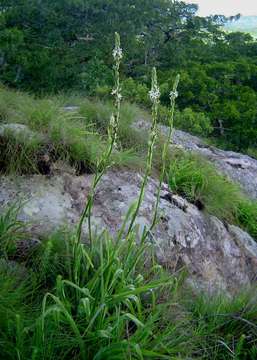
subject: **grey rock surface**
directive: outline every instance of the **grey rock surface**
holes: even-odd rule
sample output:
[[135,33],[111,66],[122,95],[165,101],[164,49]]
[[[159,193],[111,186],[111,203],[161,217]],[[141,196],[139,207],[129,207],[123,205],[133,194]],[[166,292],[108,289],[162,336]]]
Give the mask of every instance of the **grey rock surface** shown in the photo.
[[[234,226],[225,225],[215,217],[207,215],[201,212],[193,205],[176,195],[170,193],[167,186],[163,184],[159,212],[159,221],[149,241],[153,243],[158,261],[172,273],[183,268],[189,273],[188,281],[194,286],[209,291],[221,290],[231,294],[243,286],[248,286],[256,281],[257,269],[257,244],[248,234]],[[19,199],[24,200],[23,208],[20,214],[20,219],[28,223],[32,235],[39,238],[45,236],[63,225],[76,225],[86,200],[92,179],[92,175],[76,176],[70,173],[65,173],[48,177],[42,175],[24,176],[16,178],[0,177],[0,208]],[[96,193],[93,214],[93,224],[98,230],[108,229],[111,234],[115,235],[131,203],[136,200],[139,193],[142,176],[138,173],[126,171],[110,171],[103,178]],[[157,184],[156,180],[150,179],[145,192],[145,198],[141,208],[137,222],[139,232],[146,226],[150,225],[156,198]],[[86,233],[86,224],[84,229]]]
[[[197,137],[180,130],[175,130],[173,136],[173,144],[183,148],[186,150],[195,152],[205,157],[215,165],[219,171],[228,176],[232,180],[239,184],[244,192],[253,199],[257,199],[257,160],[246,155],[230,151],[225,151],[209,145],[205,144],[203,140]],[[140,130],[149,129],[150,125],[145,119],[137,120],[135,127]],[[160,124],[159,129],[163,135],[167,135],[168,131],[168,127]]]
[[7,123],[5,124],[0,124],[0,137],[4,137],[6,133],[8,134],[10,133],[15,136],[20,136],[24,138],[25,139],[32,139],[44,140],[44,139],[43,135],[32,131],[32,130],[29,129],[29,127],[23,124],[17,123]]

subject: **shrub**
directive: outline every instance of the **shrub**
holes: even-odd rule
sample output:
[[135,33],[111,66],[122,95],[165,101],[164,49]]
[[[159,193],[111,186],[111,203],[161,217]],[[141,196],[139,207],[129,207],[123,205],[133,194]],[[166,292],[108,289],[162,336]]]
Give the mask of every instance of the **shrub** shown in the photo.
[[168,121],[169,111],[167,107],[162,105],[159,106],[158,117],[158,122],[159,122],[165,125],[168,125]]
[[187,108],[180,112],[176,112],[176,115],[174,120],[174,124],[176,128],[189,132],[196,135],[207,136],[213,131],[213,128],[211,124],[210,118],[203,113],[198,112],[194,112],[191,108]]
[[87,95],[95,95],[95,89],[98,87],[106,86],[106,84],[110,84],[112,81],[112,72],[110,68],[100,59],[98,57],[94,57],[87,62],[86,65],[82,71],[79,76],[81,81],[80,82],[79,88],[85,91],[86,91]]
[[[175,112],[174,121],[174,127],[178,129],[186,131],[193,134],[202,136],[206,136],[210,135],[213,130],[210,119],[203,113],[194,112],[191,108],[187,108],[183,110]],[[159,109],[158,121],[163,124],[167,126],[168,116],[168,108],[164,106],[160,106]]]
[[257,159],[257,149],[253,148],[249,148],[246,150],[246,154],[249,155],[249,156],[254,158]]
[[129,101],[132,102],[139,103],[137,104],[149,105],[149,99],[148,92],[149,90],[146,85],[138,82],[131,78],[130,78],[123,80],[122,86],[122,90],[124,98]]
[[104,86],[97,86],[95,90],[95,96],[101,100],[106,100],[110,98],[111,96],[111,91],[112,91],[111,87],[107,85],[102,85]]

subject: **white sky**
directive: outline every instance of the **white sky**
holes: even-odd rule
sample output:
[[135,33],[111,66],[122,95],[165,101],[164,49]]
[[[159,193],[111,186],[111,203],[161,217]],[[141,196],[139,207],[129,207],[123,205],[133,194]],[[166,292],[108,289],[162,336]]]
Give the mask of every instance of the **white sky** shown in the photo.
[[199,15],[205,16],[213,14],[220,14],[228,16],[233,15],[240,13],[243,15],[257,15],[257,0],[190,0],[184,0],[185,2],[190,3],[195,3],[199,5]]

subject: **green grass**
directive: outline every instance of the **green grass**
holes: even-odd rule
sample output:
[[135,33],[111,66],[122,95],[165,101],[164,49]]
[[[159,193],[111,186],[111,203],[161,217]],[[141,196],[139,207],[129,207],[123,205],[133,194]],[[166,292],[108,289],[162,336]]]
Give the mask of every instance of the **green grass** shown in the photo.
[[24,223],[18,220],[18,214],[20,210],[20,205],[14,204],[7,208],[1,210],[0,216],[0,256],[6,258],[11,255],[15,253],[16,249],[17,241],[23,238],[25,234],[25,227]]
[[257,203],[246,198],[242,193],[239,187],[217,171],[213,165],[203,158],[197,155],[183,152],[178,152],[173,155],[167,175],[169,185],[172,190],[185,197],[188,201],[193,203],[210,214],[214,215],[221,219],[231,223],[234,223],[240,226],[250,233],[257,240]]
[[252,157],[256,159],[257,159],[257,149],[253,148],[248,148],[246,151],[246,153],[247,155]]
[[195,354],[196,358],[207,359],[255,359],[257,355],[257,349],[256,344],[257,336],[256,315],[257,317],[256,304],[257,299],[256,292],[246,291],[238,294],[233,298],[227,298],[223,296],[219,296],[209,297],[204,295],[196,297],[192,300],[186,300],[186,308],[190,313],[192,321],[196,330],[195,337],[195,343],[196,349]]
[[237,224],[245,229],[250,234],[256,239],[257,239],[257,201],[251,201],[247,199],[242,199],[239,204],[236,215],[237,223]]
[[[0,91],[0,123],[15,123],[27,125],[30,130],[34,132],[29,137],[9,131],[0,139],[1,156],[0,161],[2,172],[19,174],[43,172],[40,166],[41,159],[47,156],[52,161],[59,159],[65,160],[75,167],[78,172],[94,171],[100,155],[105,149],[107,141],[107,128],[110,116],[113,109],[110,103],[102,103],[98,101],[84,99],[77,97],[67,100],[66,96],[60,96],[51,98],[37,99],[29,95],[11,91],[2,87]],[[118,146],[111,159],[111,163],[118,167],[131,167],[139,169],[143,167],[142,155],[138,152],[140,136],[134,131],[129,126],[136,116],[140,116],[140,110],[132,105],[124,104],[121,114],[120,140]],[[63,107],[71,102],[79,106],[79,110],[74,112],[66,112]]]
[[38,173],[40,172],[39,165],[41,156],[45,153],[47,153],[47,146],[43,140],[39,137],[35,135],[31,137],[24,133],[15,133],[8,129],[6,129],[3,136],[0,139],[0,167],[5,173],[10,174],[17,174]]
[[[0,349],[2,358],[6,360],[23,359],[45,360],[112,359],[182,359],[255,359],[257,340],[257,292],[245,291],[233,298],[223,296],[211,297],[193,294],[185,288],[183,281],[165,273],[163,269],[153,261],[151,265],[147,259],[152,252],[149,244],[136,245],[136,233],[131,233],[129,241],[124,242],[121,237],[113,238],[105,232],[93,237],[92,246],[79,245],[74,258],[74,236],[70,233],[62,230],[45,239],[41,243],[22,265],[15,265],[2,258],[0,262]],[[15,225],[10,231],[15,239],[16,231]]]

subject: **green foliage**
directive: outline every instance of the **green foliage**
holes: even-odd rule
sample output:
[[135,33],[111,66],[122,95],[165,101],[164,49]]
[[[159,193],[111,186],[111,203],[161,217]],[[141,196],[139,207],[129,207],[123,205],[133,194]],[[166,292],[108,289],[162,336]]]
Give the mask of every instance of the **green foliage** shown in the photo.
[[[1,152],[0,161],[2,172],[19,174],[41,172],[41,163],[45,156],[51,161],[61,159],[69,162],[80,172],[94,170],[100,155],[106,146],[108,122],[113,108],[111,104],[97,101],[84,100],[80,97],[68,98],[60,96],[50,98],[36,99],[31,96],[0,88],[0,118],[6,123],[11,122],[26,125],[33,132],[6,130],[0,138],[0,146]],[[136,106],[125,104],[121,111],[120,143],[111,160],[116,166],[141,167],[143,162],[133,149],[139,148],[139,135],[129,127],[132,122],[141,112]],[[79,107],[77,111],[66,111],[65,106],[71,102]],[[131,137],[127,136],[130,131]]]
[[[224,60],[221,62],[213,62],[209,64],[203,65],[196,62],[191,63],[190,67],[186,68],[181,71],[181,84],[179,90],[182,95],[178,100],[178,107],[184,111],[188,112],[187,108],[191,108],[195,112],[205,114],[206,120],[202,114],[203,119],[199,122],[207,125],[205,127],[206,135],[213,134],[224,142],[232,146],[237,150],[245,149],[250,146],[256,147],[256,108],[257,102],[255,80],[251,81],[253,78],[252,72],[256,72],[256,67],[253,63],[250,67],[244,60],[232,61]],[[161,78],[165,79],[162,98],[164,103],[168,103],[168,87],[172,82],[174,78],[174,71],[166,70],[161,74]],[[193,116],[186,116],[191,124]],[[182,126],[186,129],[186,124]],[[191,128],[190,123],[187,127]],[[199,133],[197,124],[197,132]]]
[[[81,354],[82,358],[112,358],[116,352],[116,357],[121,359],[130,353],[136,356],[137,351],[143,354],[151,351],[156,354],[168,351],[162,345],[158,337],[151,340],[154,329],[158,327],[157,311],[149,312],[148,306],[144,305],[143,300],[140,295],[149,292],[150,288],[154,293],[156,288],[164,284],[167,279],[158,279],[158,273],[155,280],[144,279],[138,271],[140,269],[143,249],[135,245],[133,236],[130,241],[116,244],[106,233],[93,240],[91,249],[81,247],[80,254],[80,260],[78,264],[80,277],[76,283],[57,277],[56,292],[44,298],[42,317],[42,323],[45,334],[45,344],[52,338],[51,332],[56,333],[55,347],[61,334],[70,341],[62,342],[62,353],[71,354],[75,352]],[[57,312],[59,315],[56,323],[56,316]]]
[[197,329],[201,329],[199,337],[195,339],[196,347],[200,346],[201,352],[197,351],[205,359],[227,359],[231,357],[233,359],[254,359],[257,353],[256,342],[257,337],[256,328],[256,292],[245,291],[230,299],[220,296],[208,297],[204,296],[195,298],[187,303],[187,307],[192,315],[192,319]]
[[239,200],[239,188],[223,176],[217,173],[216,169],[208,162],[199,156],[191,154],[179,153],[171,162],[168,176],[169,184],[172,190],[184,195],[191,202],[202,205],[208,212],[213,214],[222,219],[230,220],[237,208]]
[[[177,282],[174,277],[167,277],[160,266],[154,266],[145,271],[145,255],[151,250],[145,245],[137,246],[133,235],[128,242],[121,241],[117,243],[106,233],[95,237],[91,248],[84,244],[80,249],[80,256],[75,263],[72,253],[73,243],[72,235],[62,231],[45,240],[30,258],[26,268],[11,265],[0,259],[0,350],[4,359],[13,360],[18,357],[26,359],[128,359],[151,359],[189,358],[195,356],[207,359],[226,359],[231,356],[247,359],[256,359],[256,326],[257,322],[256,305],[256,293],[245,291],[231,299],[223,296],[211,297],[192,294],[184,291],[182,282]],[[80,276],[75,284],[73,276],[73,269],[78,266]]]
[[214,215],[221,219],[237,224],[250,233],[253,237],[257,239],[256,235],[257,223],[257,207],[256,202],[252,202],[243,196],[239,188],[225,177],[218,173],[216,169],[206,160],[196,155],[178,152],[171,161],[170,168],[167,175],[170,188],[185,197],[191,202],[197,205],[200,209],[204,209],[209,213]]
[[257,149],[253,148],[248,148],[246,151],[247,155],[249,155],[249,156],[254,158],[257,159]]
[[21,207],[15,204],[6,209],[2,209],[2,213],[0,215],[0,256],[7,258],[15,253],[16,249],[17,241],[24,237],[25,227],[24,223],[18,220],[18,214]]
[[[130,125],[137,119],[144,118],[148,115],[137,106],[126,102],[122,106],[120,112],[120,121],[118,129],[118,144],[125,150],[134,150],[140,155],[146,149],[147,143],[146,139],[144,134],[141,134],[137,131]],[[92,101],[84,100],[80,102],[80,107],[79,114],[83,117],[88,121],[93,124],[94,128],[101,132],[104,135],[106,135],[109,121],[113,108],[112,104],[109,102]],[[142,165],[142,159],[138,158],[138,164]]]
[[103,100],[108,100],[110,98],[111,92],[112,91],[110,86],[106,85],[102,85],[104,86],[97,86],[95,90],[95,95],[98,99]]
[[111,82],[112,77],[112,73],[110,69],[103,61],[96,58],[92,58],[91,60],[87,62],[86,68],[82,70],[82,72],[80,76],[81,78],[81,85],[79,86],[82,90],[86,91],[87,94],[92,95],[96,94],[97,92],[96,90],[102,87],[106,86],[106,84],[110,84]]
[[24,174],[29,173],[39,172],[38,163],[43,148],[44,150],[44,143],[41,138],[36,135],[35,136],[31,136],[25,132],[23,133],[16,133],[12,130],[5,130],[3,135],[0,138],[0,148],[1,152],[0,163],[2,171],[6,173]]
[[246,231],[250,234],[256,239],[257,239],[257,202],[244,199],[239,203],[239,204],[237,212],[237,220],[239,225],[244,227]]
[[[7,261],[1,258],[0,261],[0,279],[1,283],[0,296],[0,350],[3,358],[9,360],[18,358],[19,346],[20,344],[19,339],[24,338],[25,334],[18,334],[17,327],[19,321],[21,320],[27,319],[28,308],[31,315],[33,314],[33,309],[28,307],[32,304],[30,304],[30,298],[33,293],[33,287],[29,285],[31,280],[25,273],[26,269],[14,264],[10,265]],[[25,331],[24,327],[26,323],[22,325],[22,331]]]
[[187,108],[180,112],[177,112],[175,117],[174,124],[176,128],[189,132],[196,135],[207,136],[213,131],[213,127],[212,127],[210,119],[203,113],[194,112],[191,108]]
[[[37,0],[25,1],[8,0],[2,3],[0,9],[0,81],[13,87],[29,90],[39,94],[71,90],[82,91],[86,94],[108,99],[113,84],[112,77],[112,63],[109,52],[115,30],[120,32],[126,48],[125,60],[122,66],[123,94],[130,101],[149,106],[149,101],[147,93],[150,86],[150,71],[153,64],[158,64],[163,106],[169,104],[169,93],[176,73],[181,73],[182,79],[179,92],[184,94],[178,100],[178,106],[182,114],[178,119],[178,125],[197,134],[202,133],[207,136],[211,133],[238,151],[256,147],[256,138],[257,100],[256,55],[257,41],[249,35],[238,32],[227,33],[222,30],[228,19],[221,15],[204,18],[198,16],[196,5],[176,0],[172,2],[164,0],[137,0],[122,2],[111,0],[107,3],[103,0],[94,1],[70,0],[44,1],[39,4]],[[5,112],[13,111],[0,100],[0,105],[6,108]],[[186,125],[187,119],[191,125]]]
[[126,99],[131,102],[135,102],[139,104],[148,105],[150,104],[148,92],[150,92],[149,91],[148,87],[144,84],[138,82],[131,78],[130,78],[123,80],[122,87],[122,91],[125,98]]
[[[196,135],[198,135],[206,137],[213,132],[213,128],[210,119],[203,113],[193,111],[191,108],[187,108],[182,111],[176,111],[174,118],[174,127],[178,129],[186,131]],[[167,125],[168,121],[169,111],[165,106],[160,106],[159,111],[158,118],[159,122],[164,123],[162,124]]]

